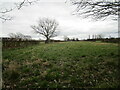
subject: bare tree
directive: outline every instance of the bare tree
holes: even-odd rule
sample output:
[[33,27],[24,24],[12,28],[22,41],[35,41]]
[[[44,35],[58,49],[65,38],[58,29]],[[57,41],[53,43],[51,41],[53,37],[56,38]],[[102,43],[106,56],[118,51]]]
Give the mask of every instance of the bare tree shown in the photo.
[[103,39],[104,37],[104,35],[103,34],[99,34],[95,36],[97,36],[97,39]]
[[20,40],[30,40],[31,38],[31,36],[29,35],[25,35],[21,33],[12,33],[8,34],[11,39],[15,39],[19,41]]
[[65,36],[64,37],[64,41],[68,41],[69,37]]
[[81,16],[81,14],[84,18],[89,17],[93,18],[91,19],[98,20],[103,19],[103,20],[109,17],[109,16],[113,16],[112,19],[117,20],[118,16],[119,16],[120,8],[120,4],[119,0],[69,0],[71,1],[73,5],[77,6],[77,7],[74,14],[76,15],[76,14]]
[[10,33],[8,34],[10,38],[17,38],[16,34],[14,33]]
[[[2,9],[0,9],[0,19],[3,21],[12,20],[13,18],[13,17],[8,15],[8,13],[16,9],[20,10],[22,7],[34,4],[35,3],[40,0],[21,0],[21,2],[16,3],[12,3],[14,4],[13,7],[9,8],[6,8],[2,7]],[[5,5],[1,5],[3,6]],[[2,3],[2,2],[1,1],[1,3]]]
[[58,35],[57,30],[58,25],[59,25],[57,21],[54,19],[43,18],[39,19],[37,27],[36,25],[32,25],[31,28],[34,29],[35,33],[37,33],[44,36],[46,39],[45,43],[49,43],[50,42],[50,38],[54,37]]

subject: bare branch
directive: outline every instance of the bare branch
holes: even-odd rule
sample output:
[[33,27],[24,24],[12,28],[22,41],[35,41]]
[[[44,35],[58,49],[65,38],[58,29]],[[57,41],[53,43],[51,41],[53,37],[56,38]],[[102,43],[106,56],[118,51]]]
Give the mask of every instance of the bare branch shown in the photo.
[[12,20],[14,18],[9,16],[3,15],[1,17],[0,15],[0,19],[2,19],[3,24],[5,21]]
[[3,10],[5,11],[0,11],[0,13],[4,13],[2,14],[7,13],[13,10],[13,8],[10,9],[9,10],[7,9]]
[[75,15],[79,15],[85,17],[85,18],[89,17],[93,17],[94,19],[98,20],[106,18],[110,16],[116,16],[116,20],[118,17],[119,13],[117,12],[120,12],[120,4],[119,0],[111,0],[113,1],[109,0],[95,0],[97,1],[91,0],[69,0],[73,3],[72,4],[77,6],[75,12],[74,13]]
[[[7,14],[5,13],[8,13],[16,9],[20,10],[22,7],[26,6],[31,5],[39,1],[40,0],[31,0],[33,1],[27,0],[23,0],[23,1],[16,3],[14,3],[14,6],[8,9],[6,8],[2,10],[0,10],[0,15],[1,13],[0,18],[0,19],[4,21],[11,20],[13,19],[9,18],[10,16],[9,17],[5,15]],[[3,18],[3,16],[4,16],[4,17]]]

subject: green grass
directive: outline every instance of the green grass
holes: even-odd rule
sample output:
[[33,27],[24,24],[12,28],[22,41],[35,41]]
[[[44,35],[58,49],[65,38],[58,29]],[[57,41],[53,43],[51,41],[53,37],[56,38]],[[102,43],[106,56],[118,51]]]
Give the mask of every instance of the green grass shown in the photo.
[[118,56],[119,58],[118,51],[118,46],[119,45],[110,43],[92,42],[62,42],[60,43],[42,44],[26,47],[28,48],[3,49],[3,88],[8,87],[6,88],[13,87],[23,87],[36,88],[43,87],[58,88],[79,87],[77,88],[84,87],[105,88],[109,87],[114,88],[118,87],[118,68],[117,70],[118,64]]

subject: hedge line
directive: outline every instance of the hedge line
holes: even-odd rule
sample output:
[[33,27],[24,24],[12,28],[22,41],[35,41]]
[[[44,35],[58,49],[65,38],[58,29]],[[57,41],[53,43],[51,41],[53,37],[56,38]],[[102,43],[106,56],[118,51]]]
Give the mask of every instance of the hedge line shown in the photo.
[[32,41],[2,41],[2,47],[5,48],[12,48],[21,47],[25,47],[31,45],[39,44],[41,42],[39,41],[34,41],[30,40]]

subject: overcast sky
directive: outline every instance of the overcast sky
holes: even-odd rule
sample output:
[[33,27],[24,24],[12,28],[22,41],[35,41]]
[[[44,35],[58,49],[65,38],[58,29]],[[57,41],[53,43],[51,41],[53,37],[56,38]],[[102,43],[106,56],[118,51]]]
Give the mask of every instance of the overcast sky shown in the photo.
[[[98,34],[102,34],[106,37],[111,36],[109,35],[116,37],[118,36],[117,31],[118,33],[118,26],[117,21],[110,20],[100,21],[91,21],[87,19],[83,19],[80,17],[73,15],[72,14],[75,9],[76,8],[69,3],[70,2],[65,3],[66,0],[40,0],[39,3],[35,4],[30,6],[24,7],[20,10],[15,10],[9,13],[9,15],[14,16],[14,18],[13,20],[2,23],[2,36],[8,36],[9,33],[15,33],[19,32],[27,35],[31,35],[34,38],[42,38],[41,36],[34,34],[32,28],[31,29],[30,25],[36,25],[39,18],[46,17],[56,19],[59,23],[59,27],[58,27],[60,32],[58,37],[55,37],[55,39],[63,39],[64,36],[67,36],[71,38],[76,38],[83,39],[88,38],[88,35]],[[8,8],[9,7],[7,6],[12,7],[12,3],[16,0],[12,0],[10,1],[14,1],[12,2],[9,1],[11,0],[2,0],[0,1],[3,2],[0,7],[0,9],[6,7]]]

